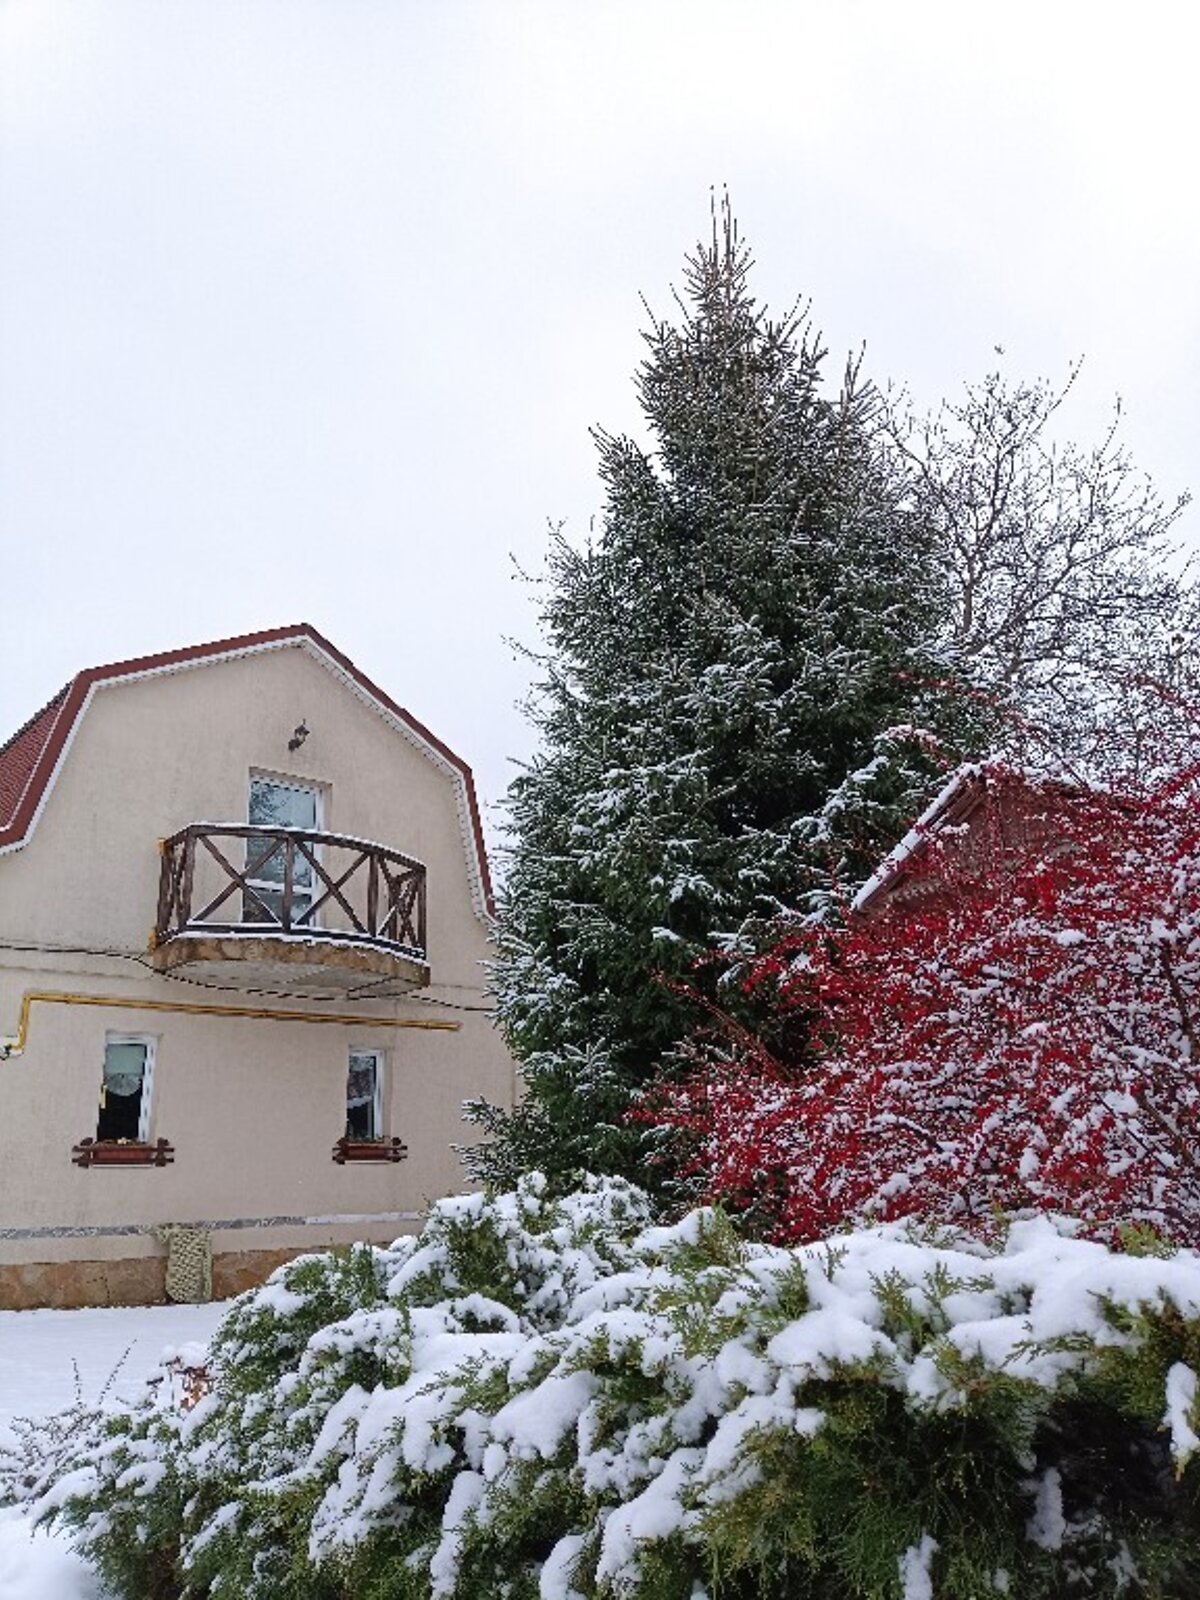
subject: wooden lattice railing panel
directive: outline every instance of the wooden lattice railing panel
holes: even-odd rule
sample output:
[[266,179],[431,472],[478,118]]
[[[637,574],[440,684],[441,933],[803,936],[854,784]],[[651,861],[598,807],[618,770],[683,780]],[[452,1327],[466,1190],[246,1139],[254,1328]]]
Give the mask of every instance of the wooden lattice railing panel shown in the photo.
[[[163,842],[155,941],[158,945],[182,934],[280,933],[330,941],[357,942],[398,950],[424,959],[426,948],[426,872],[422,863],[387,847],[341,835],[261,826],[193,824]],[[232,858],[242,855],[246,863],[239,867]]]

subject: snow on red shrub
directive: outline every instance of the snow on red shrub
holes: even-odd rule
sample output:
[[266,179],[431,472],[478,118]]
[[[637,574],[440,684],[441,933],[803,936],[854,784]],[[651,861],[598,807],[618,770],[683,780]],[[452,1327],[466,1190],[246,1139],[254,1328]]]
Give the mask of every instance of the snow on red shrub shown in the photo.
[[774,1050],[732,1026],[715,1025],[691,1043],[692,1072],[643,1105],[644,1119],[684,1136],[688,1172],[710,1198],[755,1211],[777,1240],[812,1239],[850,1221],[909,1217],[986,1227],[997,1214],[1030,1208],[1068,1213],[1096,1232],[1140,1222],[1186,1243],[1200,1240],[1200,769],[1199,762],[1131,793],[1037,782],[995,763],[976,775],[980,799],[970,820],[929,833],[903,863],[903,891],[876,897],[881,909],[851,914],[842,929],[806,928],[785,936],[746,970],[742,988],[770,1017],[770,1035],[793,1043]]

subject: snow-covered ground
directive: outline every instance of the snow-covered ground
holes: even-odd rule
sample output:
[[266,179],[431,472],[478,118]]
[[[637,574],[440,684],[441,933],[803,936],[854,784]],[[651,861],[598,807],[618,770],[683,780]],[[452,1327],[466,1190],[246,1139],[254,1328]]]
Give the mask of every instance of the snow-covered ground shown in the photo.
[[[95,1400],[119,1366],[110,1393],[131,1397],[157,1365],[166,1348],[208,1340],[226,1308],[216,1305],[52,1311],[0,1312],[0,1444],[10,1441],[12,1418],[46,1416],[69,1406],[75,1398],[76,1368],[85,1401]],[[102,1591],[93,1573],[79,1560],[63,1537],[33,1531],[20,1510],[0,1509],[0,1600],[100,1600]]]

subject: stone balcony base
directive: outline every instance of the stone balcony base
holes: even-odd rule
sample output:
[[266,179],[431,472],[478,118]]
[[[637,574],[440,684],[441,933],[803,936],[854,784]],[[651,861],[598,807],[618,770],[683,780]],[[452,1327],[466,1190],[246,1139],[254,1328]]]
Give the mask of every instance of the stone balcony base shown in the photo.
[[212,986],[344,994],[362,988],[381,998],[401,996],[429,984],[429,965],[417,957],[369,943],[258,931],[242,933],[181,933],[162,943],[149,953],[154,969]]

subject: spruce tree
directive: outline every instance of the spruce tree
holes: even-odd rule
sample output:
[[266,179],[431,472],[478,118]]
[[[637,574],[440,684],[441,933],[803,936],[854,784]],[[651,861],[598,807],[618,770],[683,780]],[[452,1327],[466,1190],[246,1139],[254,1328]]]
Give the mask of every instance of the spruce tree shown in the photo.
[[712,236],[688,258],[677,320],[652,322],[637,388],[651,444],[597,432],[605,510],[600,533],[583,550],[556,536],[549,553],[542,618],[547,648],[531,707],[541,748],[507,796],[509,842],[493,983],[501,1028],[525,1075],[527,1097],[512,1116],[478,1104],[472,1115],[495,1138],[467,1156],[475,1173],[500,1185],[535,1165],[563,1184],[584,1169],[647,1179],[648,1133],[626,1119],[630,1103],[696,1018],[674,987],[749,919],[809,905],[834,882],[867,872],[923,797],[931,772],[910,733],[930,722],[947,669],[933,646],[943,629],[944,577],[924,526],[905,511],[904,487],[875,441],[875,400],[852,363],[836,397],[822,388],[824,352],[802,310],[775,321],[750,294],[751,261],[726,204],[714,217]]

